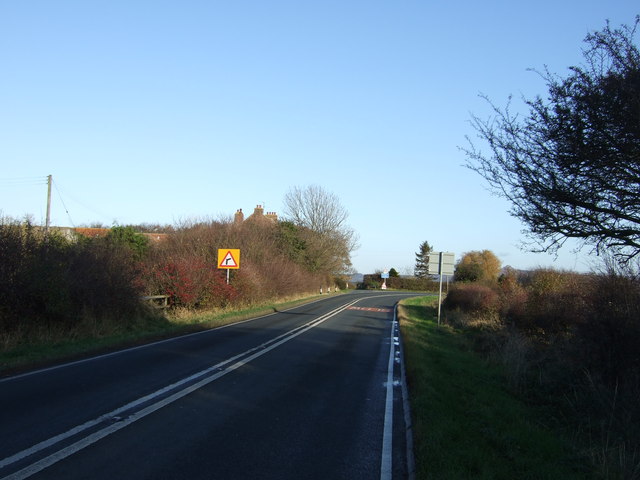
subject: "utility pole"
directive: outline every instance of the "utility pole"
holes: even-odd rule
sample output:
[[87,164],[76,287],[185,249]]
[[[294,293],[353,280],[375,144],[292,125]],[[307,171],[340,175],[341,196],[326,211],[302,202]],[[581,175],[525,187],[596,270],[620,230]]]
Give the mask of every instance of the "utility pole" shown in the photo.
[[47,175],[47,187],[48,185],[47,194],[47,207],[46,211],[45,232],[45,238],[48,237],[50,225],[51,202],[52,179],[52,175]]
[[440,275],[439,278],[439,292],[438,311],[437,322],[438,320],[438,325],[440,325],[441,314],[442,296],[443,274],[443,255],[441,251],[439,254],[439,261],[438,270]]

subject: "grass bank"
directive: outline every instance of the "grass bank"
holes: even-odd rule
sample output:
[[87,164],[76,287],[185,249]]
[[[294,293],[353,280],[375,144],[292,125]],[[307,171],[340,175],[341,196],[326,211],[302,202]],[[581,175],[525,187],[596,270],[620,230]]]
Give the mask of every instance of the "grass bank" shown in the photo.
[[407,368],[407,377],[413,421],[417,479],[583,479],[594,478],[575,454],[568,442],[545,426],[545,410],[530,405],[509,391],[505,373],[498,367],[491,365],[472,351],[471,340],[461,332],[446,326],[437,326],[435,305],[438,300],[430,296],[404,300],[398,310]]
[[100,321],[92,320],[83,322],[66,331],[58,327],[54,330],[45,328],[30,331],[20,342],[5,342],[5,346],[0,349],[0,376],[57,363],[143,344],[158,340],[214,328],[290,308],[316,300],[320,296],[314,295],[279,300],[243,308],[201,312],[195,312],[188,310],[175,311],[164,314],[157,312],[141,318]]

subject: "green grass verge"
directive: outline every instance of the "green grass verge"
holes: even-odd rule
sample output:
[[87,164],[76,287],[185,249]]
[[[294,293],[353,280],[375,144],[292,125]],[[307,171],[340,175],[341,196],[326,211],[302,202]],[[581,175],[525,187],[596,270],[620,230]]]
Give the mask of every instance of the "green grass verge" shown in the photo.
[[58,331],[53,332],[41,331],[11,347],[0,350],[0,377],[22,371],[147,343],[154,341],[222,326],[261,316],[290,308],[315,300],[319,296],[311,296],[298,299],[267,303],[242,309],[213,312],[182,312],[178,314],[158,315],[118,322],[109,321],[84,324],[78,329],[66,332]]
[[407,377],[412,413],[417,479],[578,479],[593,478],[574,454],[570,445],[558,435],[544,426],[545,412],[538,407],[530,406],[509,391],[504,374],[498,367],[491,365],[472,351],[470,339],[463,333],[446,326],[438,326],[435,318],[437,299],[433,297],[421,297],[403,301],[398,309],[406,362]]

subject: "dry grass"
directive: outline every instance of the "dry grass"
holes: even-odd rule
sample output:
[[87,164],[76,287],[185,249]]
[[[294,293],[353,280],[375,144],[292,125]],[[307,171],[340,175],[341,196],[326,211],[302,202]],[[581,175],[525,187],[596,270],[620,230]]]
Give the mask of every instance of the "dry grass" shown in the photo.
[[148,342],[157,339],[221,326],[245,320],[316,300],[319,296],[315,294],[299,294],[283,297],[273,302],[265,302],[258,304],[214,309],[204,312],[184,308],[173,310],[165,316],[151,309],[149,317],[142,317],[124,322],[89,317],[81,324],[71,329],[64,329],[59,325],[45,325],[39,324],[30,327],[28,331],[4,332],[0,334],[0,371],[8,371],[60,360],[121,348],[126,346]]

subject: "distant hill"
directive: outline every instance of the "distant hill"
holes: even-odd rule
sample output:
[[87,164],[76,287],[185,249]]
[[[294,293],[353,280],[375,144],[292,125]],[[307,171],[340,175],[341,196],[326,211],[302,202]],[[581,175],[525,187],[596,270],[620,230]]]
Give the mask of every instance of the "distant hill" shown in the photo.
[[355,273],[350,277],[349,282],[354,283],[361,283],[363,280],[364,275],[360,273]]

